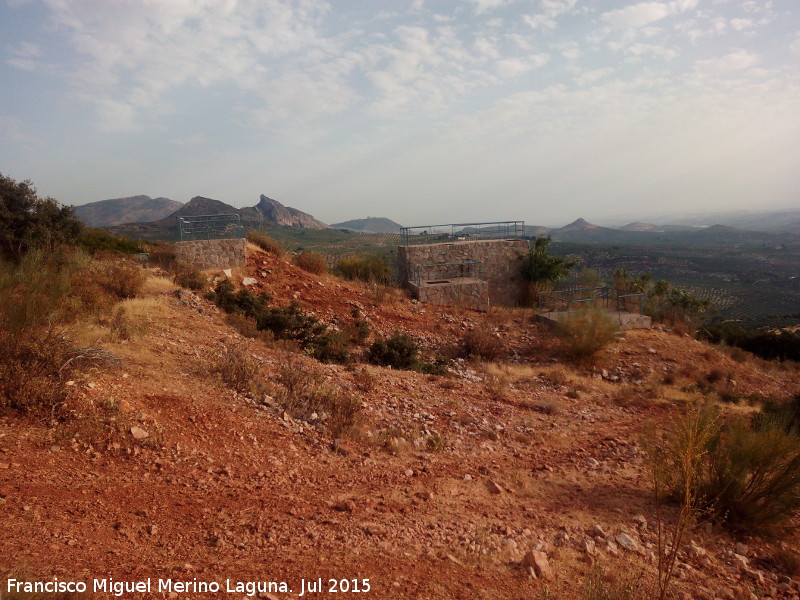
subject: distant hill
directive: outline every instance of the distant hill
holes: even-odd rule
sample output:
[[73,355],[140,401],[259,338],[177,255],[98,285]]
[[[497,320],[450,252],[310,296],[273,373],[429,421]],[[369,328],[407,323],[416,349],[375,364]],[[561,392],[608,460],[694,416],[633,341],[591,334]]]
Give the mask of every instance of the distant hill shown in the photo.
[[400,233],[401,225],[387,218],[368,217],[361,219],[355,219],[330,225],[332,228],[348,230],[361,233]]
[[86,225],[92,227],[103,227],[132,222],[146,222],[158,220],[167,216],[179,209],[184,205],[180,202],[163,197],[154,198],[144,195],[135,196],[97,201],[74,207],[77,217]]
[[800,234],[800,208],[794,209],[766,211],[736,211],[683,215],[677,215],[661,219],[671,224],[698,227],[705,227],[717,223],[737,228],[741,230]]
[[244,228],[256,228],[274,225],[312,229],[328,229],[327,225],[317,220],[312,216],[299,210],[286,206],[261,194],[259,203],[252,207],[239,209],[221,201],[200,196],[195,197],[168,216],[151,222],[132,222],[106,228],[112,233],[155,240],[174,240],[177,236],[177,219],[182,216],[190,216],[224,214],[239,214]]
[[660,231],[662,230],[660,226],[651,223],[641,222],[632,222],[620,228],[620,230],[625,231]]
[[328,226],[307,213],[291,207],[287,207],[277,201],[267,197],[262,194],[259,202],[255,207],[241,209],[239,212],[243,221],[262,222],[284,226],[312,229],[326,229]]

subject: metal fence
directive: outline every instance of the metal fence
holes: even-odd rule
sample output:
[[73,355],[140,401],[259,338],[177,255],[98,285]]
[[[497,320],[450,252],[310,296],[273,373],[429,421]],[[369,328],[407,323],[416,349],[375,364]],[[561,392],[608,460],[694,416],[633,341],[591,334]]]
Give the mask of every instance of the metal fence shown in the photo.
[[229,239],[245,237],[239,214],[218,214],[216,215],[205,215],[178,217],[178,224],[180,232],[180,241],[204,240],[213,239]]
[[445,282],[455,278],[480,278],[483,273],[483,261],[464,261],[462,262],[425,264],[421,265],[413,265],[413,270],[412,277],[418,287],[424,282],[428,283]]
[[425,225],[401,228],[401,243],[406,246],[412,245],[442,243],[458,241],[489,239],[520,239],[524,237],[525,229],[524,221],[500,221],[498,222],[466,223],[435,225]]
[[539,305],[547,312],[554,312],[576,310],[583,308],[601,308],[614,310],[622,312],[637,312],[642,315],[644,308],[644,293],[622,292],[615,288],[603,286],[588,288],[576,288],[539,293]]

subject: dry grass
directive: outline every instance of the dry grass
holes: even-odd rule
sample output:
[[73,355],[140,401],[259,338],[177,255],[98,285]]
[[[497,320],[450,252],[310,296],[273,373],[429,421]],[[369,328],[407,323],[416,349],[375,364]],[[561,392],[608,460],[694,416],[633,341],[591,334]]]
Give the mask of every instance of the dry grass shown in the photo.
[[295,264],[300,268],[312,274],[322,275],[328,272],[327,263],[324,256],[318,253],[309,251],[304,251],[297,255],[294,259]]
[[282,257],[285,253],[285,248],[281,243],[263,233],[252,231],[247,234],[248,247],[249,245],[258,250],[262,250],[277,257]]
[[149,295],[170,292],[176,289],[176,285],[169,277],[150,276],[145,281],[142,288],[142,295]]
[[238,392],[246,393],[255,391],[256,379],[260,369],[258,364],[247,352],[244,348],[237,346],[228,346],[218,355],[215,362],[212,366],[212,372],[217,373],[226,384]]

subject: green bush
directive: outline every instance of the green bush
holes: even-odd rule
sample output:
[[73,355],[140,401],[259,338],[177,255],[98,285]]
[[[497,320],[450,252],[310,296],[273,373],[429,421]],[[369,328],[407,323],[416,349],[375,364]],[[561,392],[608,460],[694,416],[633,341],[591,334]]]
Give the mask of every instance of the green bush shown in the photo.
[[285,249],[281,243],[266,235],[260,232],[254,231],[247,232],[247,241],[256,245],[266,252],[274,255],[281,258],[285,253]]
[[[349,342],[344,332],[331,331],[326,324],[301,310],[296,300],[286,307],[269,307],[270,296],[263,292],[257,296],[245,288],[235,292],[233,285],[227,280],[222,280],[208,296],[212,300],[221,308],[229,313],[236,313],[253,320],[256,331],[269,332],[275,339],[295,341],[306,353],[322,362],[346,363],[350,361]],[[239,326],[242,321],[236,321],[234,325]]]
[[558,324],[556,328],[556,334],[562,341],[563,347],[568,356],[579,363],[590,363],[596,358],[597,354],[616,338],[619,329],[611,317],[604,311],[600,309],[588,309],[568,314],[566,319]]
[[88,253],[93,254],[100,252],[132,254],[143,252],[138,242],[128,237],[113,235],[101,229],[93,228],[84,228],[76,240],[77,245]]
[[324,256],[318,253],[309,251],[304,251],[295,257],[294,261],[297,266],[304,270],[313,274],[320,275],[327,273],[327,263]]
[[381,256],[368,256],[366,257],[346,257],[339,260],[333,270],[334,274],[345,279],[386,284],[390,283],[390,270]]
[[401,333],[396,333],[388,338],[379,338],[370,346],[368,357],[369,362],[375,364],[382,366],[390,366],[397,369],[413,370],[418,366],[419,358],[419,347],[416,341],[412,337],[407,334]]

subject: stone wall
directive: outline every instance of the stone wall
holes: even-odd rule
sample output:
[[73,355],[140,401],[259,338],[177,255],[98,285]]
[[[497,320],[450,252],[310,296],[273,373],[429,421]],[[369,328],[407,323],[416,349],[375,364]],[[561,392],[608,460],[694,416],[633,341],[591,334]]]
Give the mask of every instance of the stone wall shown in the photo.
[[402,246],[398,247],[398,263],[401,281],[407,286],[412,282],[408,279],[414,270],[414,265],[420,265],[440,263],[458,263],[466,261],[482,261],[482,273],[479,277],[488,283],[488,292],[491,303],[506,306],[515,306],[519,304],[526,283],[522,271],[529,249],[529,243],[525,240],[477,240],[475,241],[459,241],[448,243]]
[[235,239],[218,239],[175,242],[175,251],[176,259],[179,263],[192,266],[198,269],[223,269],[246,266],[246,238],[237,238]]
[[425,282],[418,286],[412,282],[410,285],[413,294],[422,302],[450,306],[456,306],[468,309],[485,312],[489,311],[489,287],[487,281],[471,278],[455,278],[447,281]]

